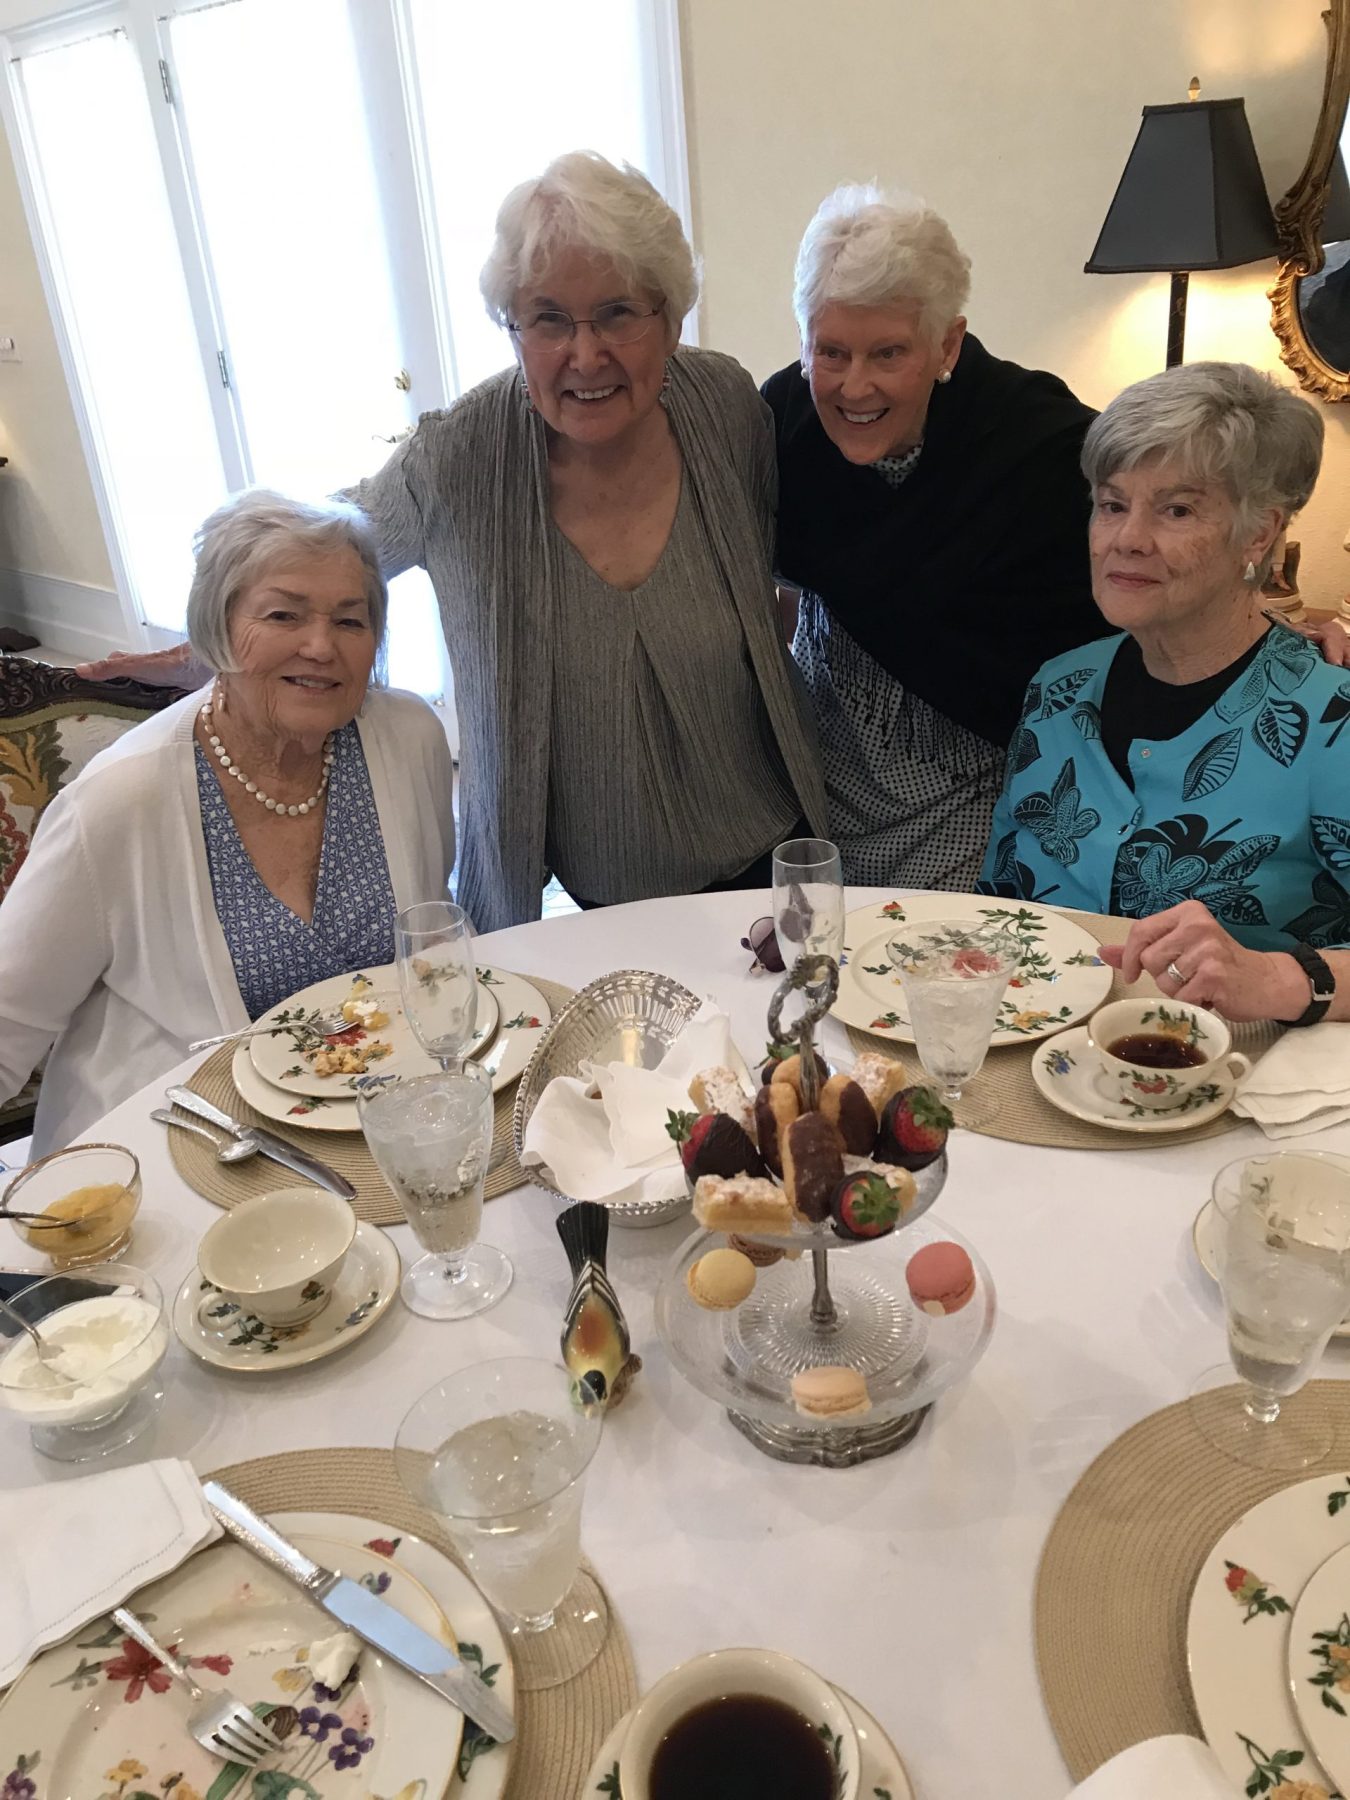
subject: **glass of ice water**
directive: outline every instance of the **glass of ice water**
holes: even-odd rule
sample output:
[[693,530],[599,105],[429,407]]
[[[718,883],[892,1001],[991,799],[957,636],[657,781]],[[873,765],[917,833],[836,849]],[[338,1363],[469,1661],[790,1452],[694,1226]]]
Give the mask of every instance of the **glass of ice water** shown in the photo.
[[599,1443],[602,1409],[574,1402],[571,1378],[561,1366],[530,1358],[506,1358],[477,1364],[442,1379],[414,1404],[398,1429],[394,1454],[401,1481],[416,1500],[443,1518],[466,1567],[510,1634],[518,1684],[528,1691],[560,1686],[589,1665],[603,1647],[608,1631],[608,1608],[602,1589],[580,1565],[580,1519],[586,1473]]
[[358,1117],[368,1145],[382,1175],[399,1200],[416,1239],[426,1252],[403,1276],[401,1294],[411,1311],[435,1319],[462,1319],[482,1311],[499,1301],[512,1283],[512,1264],[502,1251],[478,1241],[492,1137],[494,1108],[491,1077],[479,1064],[471,1062],[440,1073],[401,1080],[371,1076],[357,1083]]
[[1202,1434],[1226,1455],[1250,1467],[1296,1471],[1322,1459],[1330,1450],[1334,1431],[1327,1415],[1311,1394],[1291,1403],[1312,1375],[1331,1334],[1350,1310],[1350,1157],[1303,1150],[1267,1154],[1231,1163],[1217,1174],[1213,1189],[1216,1263],[1225,1310],[1230,1364],[1205,1373],[1191,1390],[1191,1413]]
[[456,1064],[470,1045],[475,1029],[478,995],[477,969],[471,952],[472,935],[467,913],[458,906],[445,900],[417,904],[402,911],[396,921],[396,958],[404,1012],[422,1048],[447,1070]]
[[912,928],[889,942],[886,949],[902,983],[909,1023],[919,1057],[959,1124],[971,1129],[985,1123],[998,1111],[992,1094],[966,1091],[984,1063],[1008,983],[1018,968],[1021,952],[1018,942],[982,917],[936,921]]

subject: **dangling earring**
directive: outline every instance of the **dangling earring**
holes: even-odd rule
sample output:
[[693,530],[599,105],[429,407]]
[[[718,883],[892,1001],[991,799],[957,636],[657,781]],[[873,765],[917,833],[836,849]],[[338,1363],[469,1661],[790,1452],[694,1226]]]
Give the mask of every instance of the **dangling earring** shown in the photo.
[[664,407],[668,405],[668,398],[672,385],[672,378],[669,360],[664,369],[662,382],[658,397],[660,404]]
[[525,401],[527,411],[532,414],[537,412],[529,391],[528,383],[523,373],[520,378],[520,389]]
[[937,377],[938,382],[944,385],[950,382],[951,378],[951,371],[944,369]]
[[1244,581],[1249,585],[1255,584],[1257,576],[1257,571],[1254,562],[1249,559],[1244,570]]

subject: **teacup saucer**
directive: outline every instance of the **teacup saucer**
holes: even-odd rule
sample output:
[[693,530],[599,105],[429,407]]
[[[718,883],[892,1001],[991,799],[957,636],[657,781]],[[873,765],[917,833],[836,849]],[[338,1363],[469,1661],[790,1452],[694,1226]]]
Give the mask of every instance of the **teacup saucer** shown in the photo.
[[358,1221],[354,1239],[326,1307],[302,1324],[286,1328],[269,1326],[227,1300],[194,1268],[174,1298],[173,1321],[178,1338],[194,1356],[219,1368],[249,1373],[270,1372],[306,1364],[338,1351],[368,1331],[389,1307],[398,1292],[402,1266],[396,1246],[386,1234],[367,1222]]
[[[873,1716],[843,1690],[835,1687],[854,1725],[862,1755],[862,1768],[858,1791],[861,1800],[916,1800],[914,1791],[897,1751]],[[619,1752],[632,1715],[631,1709],[615,1726],[605,1739],[581,1791],[582,1800],[593,1800],[593,1796],[603,1796],[605,1800],[622,1800],[618,1771]]]
[[1164,1109],[1144,1109],[1133,1102],[1104,1094],[1097,1085],[1098,1064],[1085,1027],[1076,1027],[1058,1034],[1032,1051],[1031,1073],[1037,1090],[1055,1107],[1075,1118],[1111,1129],[1138,1133],[1165,1134],[1191,1129],[1220,1116],[1232,1103],[1236,1083],[1226,1071],[1220,1071],[1213,1081],[1197,1087],[1178,1105]]

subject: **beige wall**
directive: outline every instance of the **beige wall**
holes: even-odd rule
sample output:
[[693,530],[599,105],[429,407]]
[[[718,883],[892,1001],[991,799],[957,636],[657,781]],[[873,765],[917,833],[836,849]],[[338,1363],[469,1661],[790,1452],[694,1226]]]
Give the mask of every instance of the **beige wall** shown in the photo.
[[113,579],[75,420],[34,256],[7,141],[0,131],[0,334],[15,338],[23,361],[0,364],[0,454],[10,458],[10,466],[0,472],[0,567],[106,588]]
[[[1165,340],[1166,277],[1089,277],[1081,273],[1146,104],[1182,98],[1192,73],[1210,98],[1243,93],[1271,191],[1281,193],[1302,165],[1320,93],[1325,45],[1317,0],[943,0],[681,0],[696,227],[707,274],[703,342],[735,353],[761,378],[795,353],[788,292],[795,243],[817,200],[838,180],[873,177],[915,189],[947,215],[975,263],[971,326],[997,354],[1058,371],[1092,404],[1161,364]],[[0,138],[0,330],[18,337],[25,362],[0,365],[0,451],[14,460],[0,478],[0,564],[78,582],[109,584],[108,561],[7,151]],[[1269,266],[1193,278],[1188,356],[1228,355],[1280,370],[1263,293]],[[1340,547],[1350,522],[1350,405],[1326,408],[1329,451],[1319,491],[1296,529],[1304,545],[1304,593],[1327,601],[1350,588],[1350,559]]]
[[[1320,0],[878,0],[682,0],[695,222],[706,278],[702,342],[735,353],[760,379],[796,354],[789,289],[796,242],[818,200],[840,180],[875,178],[919,193],[946,216],[974,263],[970,326],[996,354],[1056,371],[1095,406],[1163,363],[1168,277],[1087,276],[1082,273],[1146,105],[1183,99],[1193,73],[1211,99],[1243,94],[1262,166],[1275,197],[1291,184],[1305,157],[1320,99],[1326,47]],[[1187,355],[1244,359],[1283,374],[1264,296],[1275,265],[1192,278]],[[1304,545],[1304,595],[1327,598],[1350,591],[1350,558],[1340,546],[1350,524],[1350,403],[1326,408],[1327,456],[1318,491],[1294,532]]]

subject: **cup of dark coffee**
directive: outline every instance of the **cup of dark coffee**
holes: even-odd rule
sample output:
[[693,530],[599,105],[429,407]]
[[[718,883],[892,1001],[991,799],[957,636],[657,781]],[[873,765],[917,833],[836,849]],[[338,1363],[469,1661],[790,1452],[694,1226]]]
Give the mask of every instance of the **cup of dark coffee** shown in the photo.
[[860,1752],[855,1731],[838,1693],[810,1669],[779,1653],[756,1648],[714,1651],[677,1667],[656,1683],[635,1710],[619,1751],[620,1786],[625,1800],[688,1800],[688,1796],[714,1791],[735,1792],[739,1800],[859,1800]]
[[1103,1094],[1150,1111],[1178,1108],[1202,1088],[1228,1088],[1252,1068],[1248,1057],[1232,1049],[1230,1028],[1217,1014],[1189,1003],[1161,998],[1114,1001],[1100,1009],[1088,1023],[1087,1036],[1102,1065],[1098,1085]]

